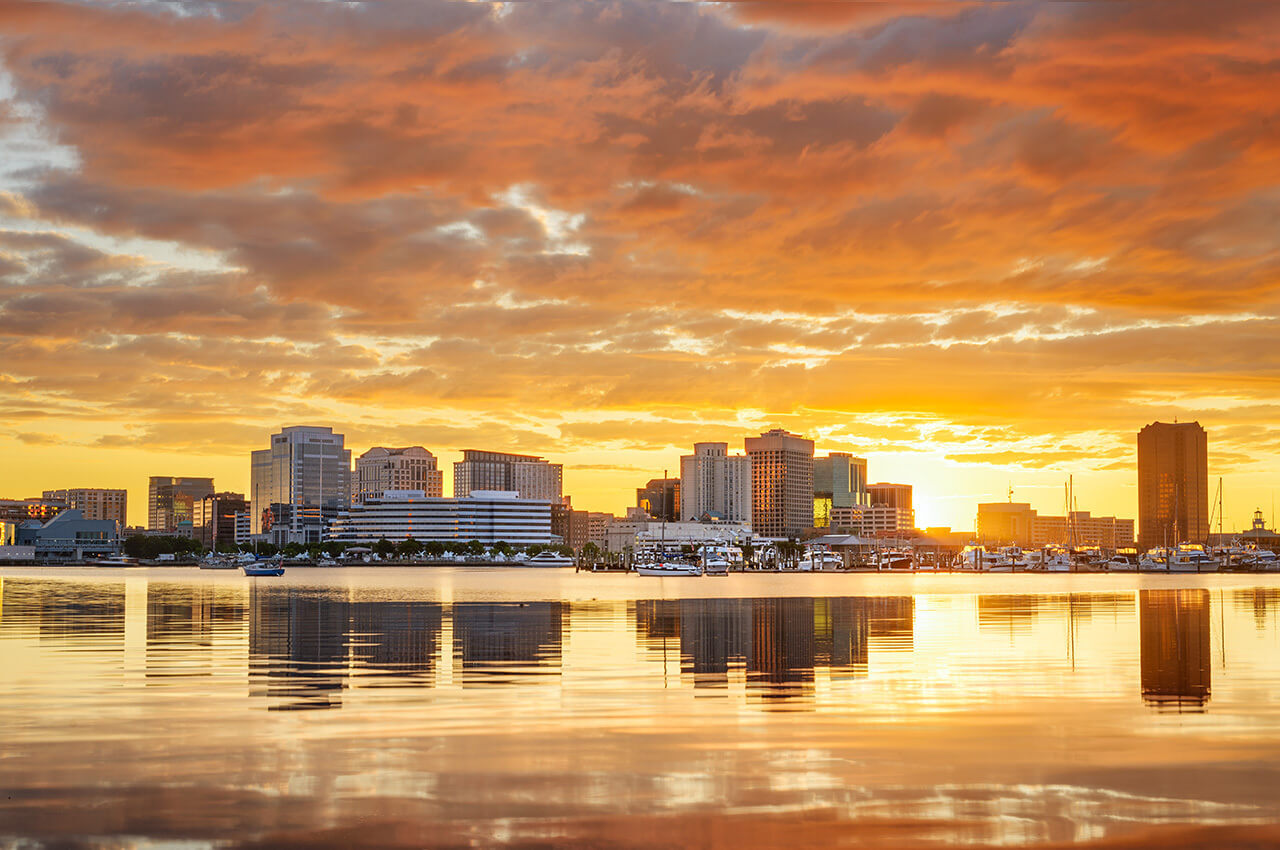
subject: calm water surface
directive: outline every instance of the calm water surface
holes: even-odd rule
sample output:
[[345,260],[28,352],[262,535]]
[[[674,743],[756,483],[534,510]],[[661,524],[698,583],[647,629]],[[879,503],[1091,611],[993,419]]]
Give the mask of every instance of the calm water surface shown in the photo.
[[1250,847],[1280,844],[1280,580],[1267,577],[763,575],[681,579],[514,569],[294,569],[278,580],[178,569],[0,570],[0,847],[243,846],[901,847],[1042,845]]

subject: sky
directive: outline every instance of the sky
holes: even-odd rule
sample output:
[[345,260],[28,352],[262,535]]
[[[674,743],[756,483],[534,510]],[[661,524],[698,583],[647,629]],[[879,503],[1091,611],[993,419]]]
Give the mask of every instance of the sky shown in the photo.
[[914,484],[918,525],[972,529],[978,501],[1028,500],[1043,513],[1062,513],[1068,475],[1080,510],[1136,516],[1136,431],[1149,421],[1200,421],[1209,433],[1211,479],[1223,478],[1226,529],[1246,527],[1255,507],[1270,515],[1280,468],[1280,11],[1276,2],[830,3],[786,2],[308,2],[74,3],[0,2],[0,497],[22,498],[52,487],[129,487],[131,521],[144,522],[147,475],[213,475],[220,489],[247,490],[250,453],[285,424],[332,424],[357,453],[375,445],[426,445],[449,470],[463,447],[528,452],[562,462],[574,507],[622,512],[645,480],[673,471],[696,440],[730,442],[779,426],[868,458],[870,478]]

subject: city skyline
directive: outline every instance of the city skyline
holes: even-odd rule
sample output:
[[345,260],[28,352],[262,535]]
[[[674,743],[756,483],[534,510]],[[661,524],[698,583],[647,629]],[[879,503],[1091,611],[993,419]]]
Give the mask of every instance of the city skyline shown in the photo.
[[[909,483],[903,485],[895,484],[878,483],[870,486],[873,491],[877,488],[893,488],[904,486],[909,503],[908,512],[914,519],[914,523],[907,523],[918,529],[923,529],[931,527],[945,527],[957,532],[971,532],[979,535],[981,526],[980,514],[982,509],[993,505],[1000,506],[1004,502],[994,501],[985,503],[974,503],[973,508],[973,518],[968,525],[963,524],[946,526],[931,522],[926,518],[919,517],[912,503],[918,500],[919,486]],[[505,455],[484,450],[467,449],[456,453],[459,458],[472,457],[485,457],[493,455],[499,459],[506,459],[536,462],[536,466],[545,467],[555,471],[555,481],[561,481],[561,465],[552,463],[552,459],[529,456]],[[1255,513],[1260,512],[1268,526],[1275,525],[1268,513],[1260,507],[1249,511],[1248,519],[1237,523],[1232,520],[1223,521],[1223,529],[1228,532],[1244,531],[1256,524]],[[367,457],[371,452],[380,451],[387,452],[388,448],[375,446],[368,448],[362,456],[356,457],[349,448],[346,453],[352,454],[350,467],[347,471],[350,477],[352,503],[356,503],[356,488],[357,461]],[[597,508],[577,506],[577,510],[584,512],[594,512],[624,516],[633,505],[643,491],[643,487],[630,490],[636,497],[631,501],[625,501],[621,510],[615,507],[602,511]],[[1156,427],[1176,429],[1190,427],[1198,428],[1202,441],[1206,432],[1196,423],[1173,424],[1156,422],[1143,426],[1138,435],[1139,442],[1144,435]],[[817,502],[821,495],[822,485],[816,479],[810,483],[814,499],[814,529],[823,527]],[[815,449],[812,456],[813,463],[828,462],[832,456],[850,459],[849,455],[837,452],[824,453]],[[285,432],[296,431],[311,431],[315,430],[332,434],[334,430],[329,426],[294,426],[282,426]],[[136,523],[131,521],[127,524],[139,527],[148,527],[153,524],[147,514],[153,498],[148,500],[142,507],[144,521]],[[450,453],[431,452],[419,446],[414,448],[415,451],[422,451],[424,457],[431,459],[431,466],[435,465],[437,457],[447,457]],[[1042,513],[1051,514],[1053,510],[1053,498],[1049,497],[1042,503],[1033,503],[1029,506],[1034,508],[1038,506]],[[714,449],[718,447],[732,445],[725,443],[699,443],[694,445],[695,452],[701,447],[708,446]],[[1085,515],[1092,513],[1099,517],[1102,512],[1095,508],[1089,509],[1088,497],[1083,497],[1086,509]],[[543,499],[550,498],[554,501],[558,501],[559,495],[544,493],[539,493],[534,497]],[[1129,522],[1133,523],[1135,518],[1140,515],[1139,506],[1134,504],[1134,509],[1129,517]],[[432,472],[435,476],[436,486],[443,490],[440,486],[442,471],[433,469]],[[213,486],[213,478],[192,479],[188,476],[186,480],[204,481],[209,488]],[[1007,495],[1009,503],[1013,502],[1014,488],[1010,487],[1003,495]],[[1080,491],[1076,489],[1074,505],[1079,506],[1082,502]],[[149,476],[149,481],[153,490],[156,481],[166,477]],[[750,435],[744,435],[743,440],[744,448],[748,441],[754,438]],[[395,448],[388,451],[395,452],[404,452],[409,450],[404,448]],[[866,477],[866,466],[862,465],[859,475]],[[566,499],[573,497],[573,493],[566,490],[563,492]],[[1210,531],[1216,531],[1218,525],[1216,519]],[[1122,511],[1112,515],[1119,517],[1126,516]],[[687,462],[694,457],[687,455],[682,459]],[[113,492],[127,493],[126,489],[122,488]],[[738,455],[738,460],[747,460],[746,456]],[[651,479],[648,483],[652,484],[662,479]],[[804,435],[787,435],[803,439]],[[339,440],[343,440],[343,435],[335,434]],[[1200,539],[1203,535],[1191,535],[1196,539]],[[763,437],[771,436],[767,432],[759,436]],[[405,486],[390,488],[404,490]],[[1059,513],[1066,509],[1064,505],[1060,507]],[[926,482],[925,487],[927,492],[930,482]],[[1215,496],[1214,510],[1218,509]],[[680,482],[678,474],[673,480]],[[449,490],[453,490],[453,484],[451,480]],[[411,486],[406,489],[422,489]],[[55,492],[47,489],[43,493]],[[1058,499],[1063,491],[1059,489]],[[276,434],[274,438],[279,438],[281,434]],[[183,480],[179,478],[170,480],[178,481]],[[861,461],[860,457],[851,459]],[[219,485],[223,491],[228,489]],[[1153,545],[1149,540],[1146,545]],[[1011,503],[1009,507],[1017,507]],[[1225,513],[1230,514],[1229,508]],[[1076,507],[1069,509],[1075,511]],[[722,447],[719,451],[725,451]],[[234,487],[230,490],[234,493]],[[504,489],[513,489],[509,487]]]
[[1212,423],[1211,476],[1226,475],[1231,522],[1270,508],[1280,456],[1274,184],[1280,176],[1273,120],[1275,4],[832,4],[823,13],[786,4],[446,4],[422,3],[220,5],[9,3],[0,8],[0,346],[0,452],[8,461],[4,490],[35,494],[50,486],[123,486],[140,494],[139,468],[205,475],[247,491],[241,456],[282,420],[329,422],[358,446],[484,446],[563,462],[578,505],[616,511],[637,479],[673,467],[686,445],[782,428],[868,459],[880,478],[916,482],[922,523],[969,526],[973,504],[1000,498],[1010,484],[1034,503],[1074,473],[1081,498],[1103,514],[1133,513],[1132,423],[1178,418]]

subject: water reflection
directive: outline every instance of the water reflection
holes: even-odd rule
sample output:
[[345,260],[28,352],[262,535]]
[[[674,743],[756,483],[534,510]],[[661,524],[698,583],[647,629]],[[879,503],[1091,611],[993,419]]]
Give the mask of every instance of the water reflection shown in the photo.
[[[6,731],[0,797],[0,839],[62,829],[62,812],[75,811],[81,834],[186,840],[197,823],[209,845],[230,844],[246,830],[270,846],[272,828],[363,830],[367,818],[399,816],[413,825],[456,825],[457,844],[558,845],[577,829],[591,847],[611,828],[630,840],[622,819],[705,817],[710,832],[726,817],[769,812],[794,813],[788,828],[829,822],[832,830],[808,843],[898,847],[907,821],[921,844],[1064,842],[1185,819],[1280,818],[1280,679],[1280,591],[1273,587],[1152,588],[1139,577],[1100,593],[937,593],[870,595],[782,595],[699,598],[499,601],[413,585],[368,587],[345,572],[340,587],[281,581],[150,580],[140,571],[115,580],[0,579],[0,727]],[[136,821],[113,820],[126,798],[135,799]],[[736,593],[754,586],[733,576],[713,586]],[[839,586],[807,575],[789,589]],[[799,830],[767,842],[804,844]]]
[[1162,710],[1179,711],[1203,711],[1210,698],[1211,671],[1210,662],[1210,595],[1206,589],[1183,590],[1140,590],[1139,595],[1142,694],[1145,703]]

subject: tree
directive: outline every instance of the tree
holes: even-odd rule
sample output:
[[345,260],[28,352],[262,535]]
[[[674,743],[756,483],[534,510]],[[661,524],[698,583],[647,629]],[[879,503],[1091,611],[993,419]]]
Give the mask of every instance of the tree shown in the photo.
[[750,565],[754,559],[755,551],[753,544],[749,541],[745,541],[739,545],[744,559],[744,564]]
[[372,550],[381,558],[386,558],[395,552],[395,544],[384,537],[382,537],[372,545]]
[[346,550],[346,543],[334,540],[324,542],[322,548],[325,554],[335,558],[341,555]]
[[306,550],[303,544],[296,542],[291,542],[285,545],[282,553],[285,558],[293,559],[303,554]]
[[434,559],[440,558],[446,550],[445,545],[439,541],[430,541],[424,545],[424,550],[427,556]]
[[587,542],[582,548],[581,555],[584,560],[590,563],[595,563],[601,555],[601,551],[597,544],[593,542]]
[[498,541],[493,543],[490,548],[492,552],[506,556],[512,552],[512,546],[508,543],[504,541]]
[[482,556],[485,552],[485,547],[479,540],[470,540],[465,546],[465,552],[470,556]]
[[316,542],[308,545],[306,549],[308,557],[312,560],[318,560],[322,557],[323,550],[322,543]]
[[274,544],[269,542],[259,543],[257,549],[257,554],[270,558],[280,553],[280,549]]
[[412,538],[408,538],[395,545],[395,554],[402,558],[411,558],[422,552],[423,548],[423,544],[417,540]]

